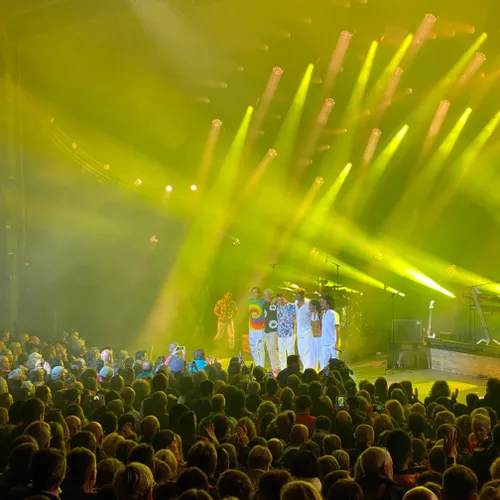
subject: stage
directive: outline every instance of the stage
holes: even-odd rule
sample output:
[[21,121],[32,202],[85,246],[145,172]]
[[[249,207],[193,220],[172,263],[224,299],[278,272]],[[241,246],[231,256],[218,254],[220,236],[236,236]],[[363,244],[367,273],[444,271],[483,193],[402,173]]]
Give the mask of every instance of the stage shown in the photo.
[[350,365],[351,368],[354,372],[354,377],[357,382],[364,379],[374,382],[379,376],[385,376],[390,383],[409,379],[418,390],[421,401],[428,395],[435,380],[447,380],[452,391],[457,387],[459,390],[458,401],[465,403],[465,397],[467,393],[475,393],[482,397],[484,396],[485,392],[486,379],[474,377],[474,376],[439,370],[434,368],[430,369],[414,370],[391,370],[387,371],[387,356],[374,356],[368,357]]

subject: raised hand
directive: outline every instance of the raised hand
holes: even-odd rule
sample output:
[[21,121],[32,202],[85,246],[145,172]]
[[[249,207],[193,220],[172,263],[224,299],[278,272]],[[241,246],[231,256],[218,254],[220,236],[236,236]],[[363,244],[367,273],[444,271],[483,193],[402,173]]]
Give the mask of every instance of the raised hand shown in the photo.
[[455,428],[449,429],[448,433],[444,437],[444,441],[443,448],[445,452],[448,457],[456,458],[457,433]]

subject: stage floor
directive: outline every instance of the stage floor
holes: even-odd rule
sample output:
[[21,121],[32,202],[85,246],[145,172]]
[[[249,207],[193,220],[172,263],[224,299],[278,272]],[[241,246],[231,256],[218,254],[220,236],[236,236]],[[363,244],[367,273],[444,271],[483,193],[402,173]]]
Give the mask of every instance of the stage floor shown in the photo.
[[458,401],[464,403],[466,394],[471,393],[477,393],[479,397],[483,397],[485,393],[486,379],[477,378],[433,369],[417,370],[391,370],[386,373],[387,369],[387,356],[374,357],[366,358],[350,365],[350,367],[354,372],[354,377],[356,381],[367,379],[373,383],[377,377],[385,376],[390,383],[409,379],[418,390],[420,401],[429,395],[431,388],[435,380],[447,380],[452,391],[459,388]]

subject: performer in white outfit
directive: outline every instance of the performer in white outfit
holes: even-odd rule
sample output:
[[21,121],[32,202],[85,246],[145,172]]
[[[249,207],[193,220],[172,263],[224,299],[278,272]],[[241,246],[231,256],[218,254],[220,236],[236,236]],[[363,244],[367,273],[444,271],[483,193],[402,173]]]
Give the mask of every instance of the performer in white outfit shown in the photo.
[[322,308],[319,300],[314,299],[309,302],[309,307],[311,314],[312,343],[311,346],[311,367],[318,371],[321,369],[322,359],[322,343],[321,322]]
[[309,301],[305,297],[305,292],[302,288],[296,291],[296,299],[295,303],[296,311],[296,325],[298,352],[302,361],[304,370],[312,366],[311,359],[312,330],[311,325],[311,313],[309,309]]
[[339,338],[339,319],[338,315],[334,310],[334,301],[331,295],[322,295],[321,304],[323,311],[321,322],[322,338],[322,355],[321,370],[328,366],[329,359],[338,358]]

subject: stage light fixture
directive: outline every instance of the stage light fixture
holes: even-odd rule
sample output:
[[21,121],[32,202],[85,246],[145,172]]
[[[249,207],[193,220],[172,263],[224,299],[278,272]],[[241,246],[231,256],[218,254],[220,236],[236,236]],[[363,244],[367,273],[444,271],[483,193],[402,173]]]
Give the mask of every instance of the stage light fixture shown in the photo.
[[134,183],[137,186],[141,186],[142,182],[143,181],[139,178],[135,180]]
[[165,189],[166,192],[172,192],[173,189],[171,185],[167,185]]
[[193,192],[197,191],[197,189],[198,189],[196,185],[194,185],[194,184],[190,186],[190,190]]
[[110,168],[109,164],[104,164],[103,166],[104,170],[108,171]]

